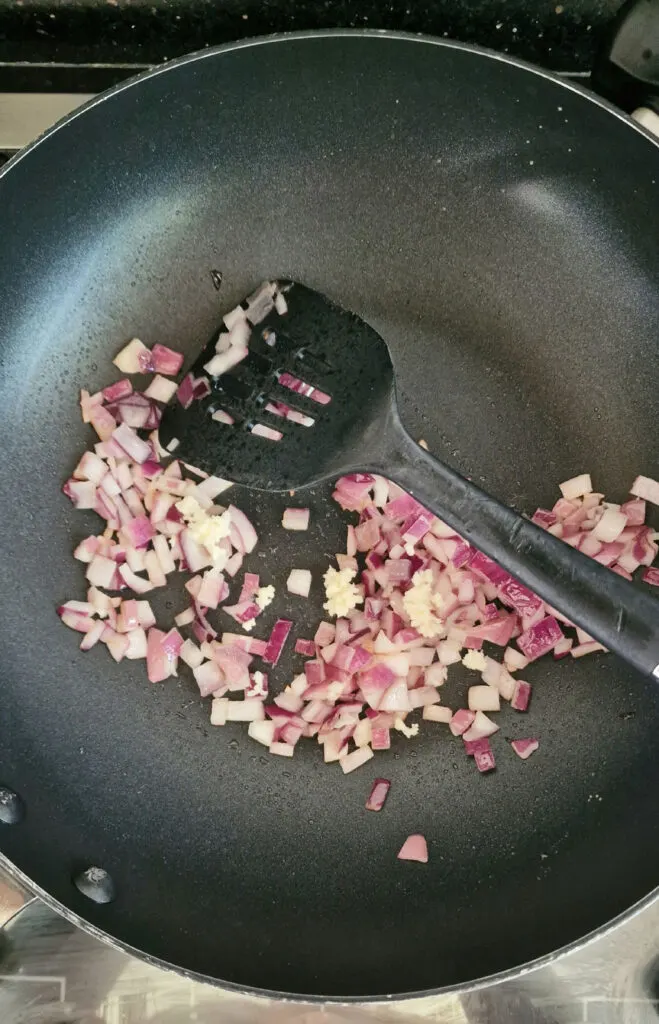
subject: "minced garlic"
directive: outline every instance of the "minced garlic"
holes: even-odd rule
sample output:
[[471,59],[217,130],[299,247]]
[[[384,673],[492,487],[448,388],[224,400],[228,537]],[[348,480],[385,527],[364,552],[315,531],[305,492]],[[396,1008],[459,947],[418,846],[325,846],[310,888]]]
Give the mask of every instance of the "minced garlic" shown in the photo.
[[275,596],[275,588],[271,584],[266,586],[263,586],[258,589],[255,596],[255,602],[262,611],[270,604],[271,604]]
[[359,591],[358,585],[352,582],[356,572],[350,567],[340,570],[329,567],[323,577],[327,600],[323,606],[331,616],[343,617],[363,601],[363,597]]
[[469,649],[462,659],[462,664],[469,669],[482,672],[487,668],[487,662],[485,656],[479,651]]
[[433,575],[432,570],[424,570],[415,572],[412,581],[412,585],[403,596],[403,606],[410,619],[411,626],[426,638],[433,638],[443,636],[445,632],[444,622],[436,614],[443,604],[441,596],[433,593]]

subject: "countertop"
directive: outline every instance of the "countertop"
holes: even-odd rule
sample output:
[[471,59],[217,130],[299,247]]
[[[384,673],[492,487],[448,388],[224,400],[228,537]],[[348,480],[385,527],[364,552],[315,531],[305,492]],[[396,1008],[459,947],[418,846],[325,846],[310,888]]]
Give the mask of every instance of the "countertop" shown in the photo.
[[589,72],[595,52],[620,7],[620,0],[415,0],[0,0],[0,66],[4,62],[151,64],[237,38],[294,30],[342,27],[364,27],[421,32],[479,44],[535,62],[559,71]]

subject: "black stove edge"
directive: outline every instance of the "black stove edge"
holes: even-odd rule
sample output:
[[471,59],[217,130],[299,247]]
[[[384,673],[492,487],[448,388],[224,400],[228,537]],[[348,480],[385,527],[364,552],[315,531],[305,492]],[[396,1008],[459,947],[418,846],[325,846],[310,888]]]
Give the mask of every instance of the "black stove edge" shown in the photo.
[[152,0],[148,3],[143,0],[0,0],[0,63],[76,64],[83,60],[86,65],[153,64],[228,41],[285,31],[339,28],[391,29],[428,34],[482,45],[557,71],[587,72],[621,5],[620,0],[543,0],[420,0],[389,0],[386,5],[379,0]]

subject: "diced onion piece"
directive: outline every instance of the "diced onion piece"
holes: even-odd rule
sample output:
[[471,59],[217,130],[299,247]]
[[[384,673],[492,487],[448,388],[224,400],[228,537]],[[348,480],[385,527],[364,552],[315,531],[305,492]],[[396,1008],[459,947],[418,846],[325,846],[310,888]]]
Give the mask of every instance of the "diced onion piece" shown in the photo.
[[112,431],[112,438],[131,459],[139,464],[145,462],[151,455],[151,446],[140,438],[131,427],[123,422]]
[[170,676],[172,666],[163,647],[164,633],[153,626],[148,632],[147,637],[147,674],[150,682],[154,683],[163,681]]
[[517,643],[523,653],[532,662],[550,651],[564,636],[558,623],[554,616],[547,616],[520,635],[517,639]]
[[227,716],[229,700],[225,698],[214,698],[212,702],[211,709],[210,723],[214,726],[224,726],[227,721]]
[[267,644],[266,650],[263,655],[263,660],[270,664],[276,665],[280,657],[287,638],[293,624],[290,620],[278,619],[274,626]]
[[527,681],[517,680],[514,695],[510,703],[512,708],[518,711],[527,711],[529,705],[531,694],[531,686]]
[[312,575],[309,570],[293,569],[290,573],[287,580],[287,589],[289,593],[306,598],[309,594],[312,581]]
[[539,740],[532,738],[524,738],[511,741],[511,747],[520,758],[524,760],[531,756],[539,747]]
[[285,529],[295,531],[303,531],[307,530],[309,525],[310,511],[308,508],[285,508],[282,519],[282,525]]
[[180,658],[192,669],[199,667],[203,662],[203,655],[199,648],[189,639],[184,641],[180,651]]
[[144,393],[147,397],[166,404],[173,398],[177,391],[178,386],[175,381],[169,380],[159,374],[156,374]]
[[447,666],[461,661],[461,655],[460,646],[456,643],[446,640],[439,643],[437,648],[439,661],[442,665]]
[[369,746],[363,746],[339,758],[339,762],[341,766],[343,773],[347,774],[358,768],[364,764],[374,756],[373,751]]
[[488,748],[484,749],[479,749],[474,752],[474,758],[478,772],[485,773],[494,770],[496,766],[494,755],[488,744]]
[[251,432],[254,436],[258,436],[271,441],[280,441],[283,436],[282,432],[266,425],[260,423],[256,423],[251,428]]
[[616,540],[620,535],[627,525],[627,518],[624,513],[607,508],[595,526],[592,532],[593,537],[604,543],[610,543]]
[[576,659],[591,654],[599,652],[605,652],[606,648],[601,644],[593,640],[572,647],[570,651],[571,657]]
[[475,712],[465,709],[461,709],[454,713],[449,724],[450,731],[455,736],[463,735],[472,724],[475,718]]
[[232,528],[232,544],[234,541],[234,536],[233,531],[235,531],[235,537],[239,544],[239,550],[241,554],[251,553],[257,544],[258,538],[256,531],[247,516],[239,509],[232,505],[228,506]]
[[86,634],[94,628],[95,624],[94,620],[88,614],[77,612],[61,610],[60,608],[59,612],[62,623],[72,629]]
[[295,749],[293,745],[283,742],[273,742],[269,748],[269,752],[278,756],[293,757]]
[[260,699],[251,698],[240,701],[230,700],[227,710],[227,721],[250,722],[260,721],[265,719],[265,713],[263,703]]
[[366,810],[379,812],[384,807],[391,784],[389,780],[381,778],[376,778],[373,784],[368,798],[365,805]]
[[464,741],[468,742],[488,737],[499,731],[499,726],[486,716],[482,711],[478,711],[475,716],[472,725],[462,735]]
[[85,651],[89,650],[98,643],[105,629],[105,623],[100,620],[95,621],[90,629],[86,631],[80,643],[80,650]]
[[401,860],[406,860],[424,863],[428,863],[428,851],[426,839],[422,834],[412,834],[406,839],[397,856]]
[[86,578],[92,586],[108,589],[112,589],[112,585],[117,567],[115,562],[110,558],[100,555],[95,555],[88,567],[86,574]]
[[117,355],[113,361],[114,365],[123,373],[132,374],[151,372],[152,363],[151,360],[151,353],[147,347],[138,339],[134,337]]
[[591,493],[593,489],[590,474],[582,474],[565,481],[559,485],[562,494],[565,499],[571,501],[584,495]]
[[220,666],[213,661],[206,661],[193,668],[193,673],[199,689],[201,696],[204,697],[221,689],[224,688],[224,676]]
[[267,747],[273,745],[276,728],[275,722],[270,720],[253,720],[249,722],[248,731],[248,735],[253,739]]
[[129,631],[126,635],[128,639],[128,646],[125,653],[126,658],[133,660],[142,659],[147,657],[148,645],[146,632],[143,628],[138,627]]
[[510,672],[525,669],[529,663],[528,658],[519,651],[511,647],[507,647],[504,651],[503,660],[505,668]]
[[204,369],[213,377],[217,377],[225,373],[247,357],[249,353],[249,349],[245,346],[232,346],[222,353],[217,353],[204,365]]
[[408,691],[409,696],[408,698],[412,709],[429,706],[440,702],[440,697],[435,686],[423,686],[413,688]]
[[652,504],[659,505],[659,481],[643,476],[637,476],[630,489],[630,493],[636,497],[651,502]]
[[153,346],[151,353],[151,362],[152,372],[169,376],[176,376],[179,372],[183,364],[184,358],[183,354],[158,343]]
[[468,693],[468,701],[469,709],[473,711],[498,711],[500,708],[500,696],[499,692],[494,686],[484,685],[477,685],[469,688]]
[[435,705],[426,705],[423,710],[422,716],[424,720],[429,721],[449,724],[453,716],[453,713],[451,709],[447,707]]

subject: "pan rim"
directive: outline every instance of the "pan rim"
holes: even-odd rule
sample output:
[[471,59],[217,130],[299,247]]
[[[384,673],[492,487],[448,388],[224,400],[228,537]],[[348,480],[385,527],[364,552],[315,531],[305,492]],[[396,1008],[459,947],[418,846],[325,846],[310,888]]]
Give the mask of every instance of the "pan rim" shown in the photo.
[[180,966],[141,950],[103,930],[47,893],[0,851],[0,868],[17,883],[70,923],[116,951],[133,957],[155,968],[174,973],[191,981],[212,986],[234,994],[266,1000],[312,1006],[325,1005],[352,1007],[359,1006],[389,1006],[393,1003],[469,994],[522,978],[540,969],[554,964],[565,956],[583,950],[598,940],[609,936],[623,924],[636,918],[659,898],[659,886],[633,905],[604,924],[578,939],[536,959],[511,968],[464,983],[429,989],[373,995],[343,996],[287,992],[234,983]]
[[[574,941],[536,959],[469,982],[418,991],[373,995],[343,996],[283,992],[230,982],[179,966],[141,950],[113,936],[89,921],[47,893],[0,851],[0,868],[68,921],[117,951],[134,957],[154,967],[175,973],[182,977],[236,994],[271,1000],[316,1006],[320,1004],[339,1006],[380,1005],[474,992],[521,978],[570,954],[578,952],[636,917],[659,898],[659,885],[618,915]],[[94,97],[60,120],[13,157],[0,171],[0,181],[49,138],[89,111],[142,82],[188,64],[244,49],[279,43],[292,43],[321,38],[369,38],[436,46],[450,50],[458,50],[515,67],[533,74],[575,94],[611,115],[652,144],[659,154],[659,139],[619,108],[572,80],[523,60],[483,47],[428,35],[376,29],[326,29],[280,33],[229,42],[185,55],[162,65],[139,73]]]
[[321,38],[367,38],[434,46],[471,53],[475,56],[509,65],[531,73],[575,94],[612,115],[659,150],[659,139],[620,108],[571,79],[562,78],[559,74],[524,60],[478,45],[440,38],[430,35],[390,30],[366,29],[324,29],[279,33],[229,42],[187,54],[161,65],[139,73],[100,93],[58,121],[8,161],[0,171],[0,181],[35,150],[52,136],[90,110],[145,81],[186,65],[242,49]]

